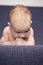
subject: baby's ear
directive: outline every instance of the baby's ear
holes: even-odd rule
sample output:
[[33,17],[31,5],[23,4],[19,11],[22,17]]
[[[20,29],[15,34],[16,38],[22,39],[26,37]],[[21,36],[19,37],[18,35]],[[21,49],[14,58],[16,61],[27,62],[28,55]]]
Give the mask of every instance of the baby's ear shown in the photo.
[[9,25],[10,25],[9,21],[8,24]]
[[31,23],[32,25],[32,21],[31,19]]

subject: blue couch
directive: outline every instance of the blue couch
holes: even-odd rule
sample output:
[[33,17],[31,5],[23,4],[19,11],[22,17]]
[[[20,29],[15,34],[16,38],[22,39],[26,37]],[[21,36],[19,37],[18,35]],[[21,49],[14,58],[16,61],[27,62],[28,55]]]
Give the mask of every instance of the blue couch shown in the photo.
[[14,46],[16,47],[12,46],[0,46],[0,65],[43,65],[43,46],[41,45],[37,45],[33,46],[29,46],[31,47],[25,46],[16,46],[18,47]]

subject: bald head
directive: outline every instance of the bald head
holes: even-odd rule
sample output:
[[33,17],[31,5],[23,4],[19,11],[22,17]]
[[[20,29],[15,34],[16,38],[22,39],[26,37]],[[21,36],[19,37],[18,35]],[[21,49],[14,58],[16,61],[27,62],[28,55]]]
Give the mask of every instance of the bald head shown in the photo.
[[28,30],[29,26],[30,28],[31,22],[31,16],[32,18],[30,10],[28,10],[25,6],[21,5],[19,5],[14,8],[12,10],[10,14],[10,22],[12,26],[16,32]]

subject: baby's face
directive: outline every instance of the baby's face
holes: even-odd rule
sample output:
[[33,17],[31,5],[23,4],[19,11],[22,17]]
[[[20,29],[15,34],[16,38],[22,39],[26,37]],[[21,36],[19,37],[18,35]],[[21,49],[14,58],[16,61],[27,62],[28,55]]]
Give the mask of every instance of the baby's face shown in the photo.
[[24,32],[15,32],[13,28],[11,27],[10,26],[11,30],[12,33],[13,37],[14,38],[28,38],[30,30],[30,29]]
[[18,32],[14,30],[13,26],[10,25],[11,32],[13,36],[13,38],[28,38],[30,31],[30,27],[24,31],[20,31]]

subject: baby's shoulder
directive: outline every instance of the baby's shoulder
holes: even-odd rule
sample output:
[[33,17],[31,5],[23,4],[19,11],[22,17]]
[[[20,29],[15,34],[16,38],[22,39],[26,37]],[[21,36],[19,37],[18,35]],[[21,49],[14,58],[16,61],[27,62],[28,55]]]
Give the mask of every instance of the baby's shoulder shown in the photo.
[[30,26],[30,31],[34,32],[33,31],[33,28],[31,27]]
[[9,26],[6,26],[3,31],[3,33],[8,33],[10,30]]
[[34,34],[34,31],[32,27],[30,27],[30,33],[33,34]]

